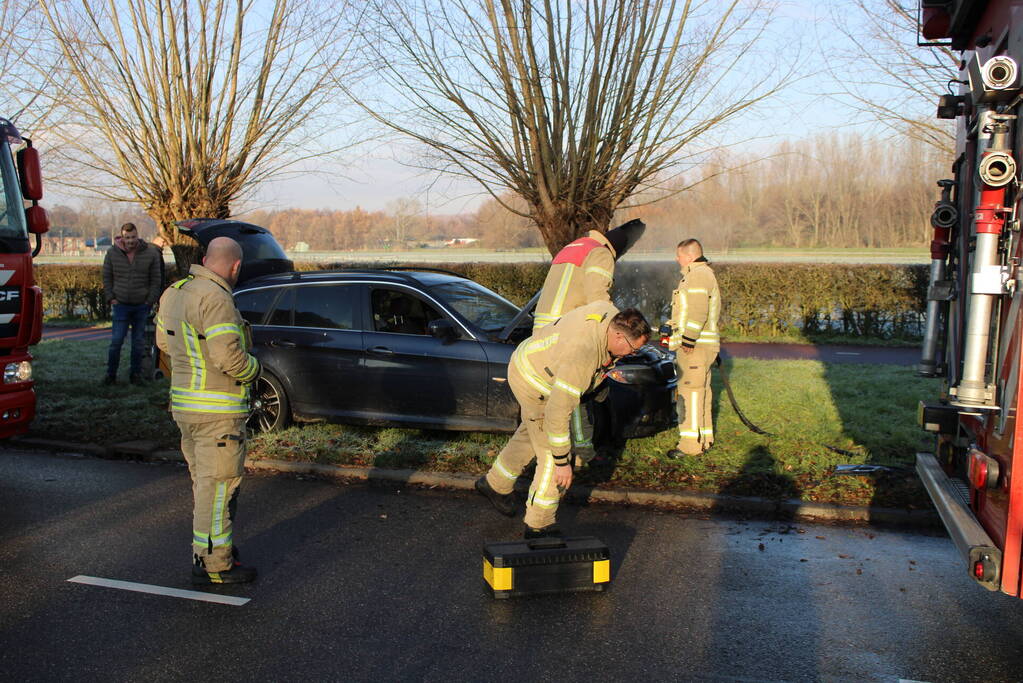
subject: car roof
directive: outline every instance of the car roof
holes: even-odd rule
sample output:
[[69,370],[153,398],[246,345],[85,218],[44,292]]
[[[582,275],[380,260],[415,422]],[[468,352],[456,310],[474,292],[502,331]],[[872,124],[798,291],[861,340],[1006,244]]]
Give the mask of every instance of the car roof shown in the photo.
[[380,269],[340,269],[332,270],[297,271],[267,275],[248,280],[237,287],[237,291],[253,288],[298,283],[298,282],[311,283],[354,281],[370,279],[377,282],[397,284],[416,284],[426,287],[452,282],[469,281],[469,279],[454,272],[430,270]]

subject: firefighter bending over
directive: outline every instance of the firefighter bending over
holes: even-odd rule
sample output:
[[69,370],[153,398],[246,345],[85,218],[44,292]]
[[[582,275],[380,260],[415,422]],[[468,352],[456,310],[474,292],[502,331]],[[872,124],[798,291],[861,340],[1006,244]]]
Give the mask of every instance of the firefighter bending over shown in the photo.
[[261,372],[257,359],[249,353],[252,336],[234,304],[231,292],[240,271],[242,253],[239,244],[230,238],[218,237],[210,242],[202,265],[192,265],[188,276],[170,286],[161,297],[157,322],[157,344],[171,364],[170,408],[181,433],[181,446],[194,484],[192,584],[246,583],[255,579],[256,569],[239,564],[232,537],[238,488],[243,474],[246,451],[245,424],[249,409],[249,385]]
[[[610,290],[613,283],[615,263],[643,234],[646,225],[641,221],[634,219],[603,234],[595,230],[565,246],[556,254],[546,277],[535,309],[533,330],[534,334],[543,326],[552,322],[571,310],[598,301],[611,301]],[[587,462],[593,458],[592,427],[579,408],[573,412],[571,426],[574,453],[582,460]]]
[[514,483],[527,464],[535,458],[537,463],[527,500],[525,516],[525,538],[560,534],[554,522],[561,495],[570,487],[573,477],[569,420],[582,395],[600,384],[617,359],[637,351],[649,338],[651,328],[640,312],[631,308],[619,312],[610,302],[600,301],[576,309],[536,332],[516,348],[508,367],[508,382],[521,408],[521,423],[487,474],[475,482],[476,489],[490,500],[502,515],[515,516],[517,506],[513,492]]
[[678,374],[677,403],[679,441],[675,449],[669,452],[668,456],[698,455],[710,448],[714,441],[712,418],[712,395],[710,369],[720,350],[718,324],[721,302],[717,281],[698,240],[688,239],[679,243],[676,250],[676,258],[681,268],[681,280],[672,297],[671,335],[668,349],[675,350]]

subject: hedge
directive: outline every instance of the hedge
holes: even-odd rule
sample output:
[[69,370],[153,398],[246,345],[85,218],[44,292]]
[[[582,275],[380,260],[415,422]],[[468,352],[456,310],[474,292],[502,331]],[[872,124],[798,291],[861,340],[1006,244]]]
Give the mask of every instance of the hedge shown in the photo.
[[[714,266],[723,298],[721,329],[726,338],[834,335],[915,341],[922,335],[928,272],[927,266],[817,264],[813,265],[771,264],[720,264]],[[43,288],[46,316],[94,321],[109,319],[110,311],[102,293],[100,266],[43,264],[36,267],[36,282]],[[644,312],[655,326],[670,316],[670,297],[678,281],[678,266],[672,262],[619,263],[613,294],[617,306],[635,306]],[[419,267],[444,269],[461,274],[496,291],[521,306],[541,287],[548,266],[535,263],[465,263],[461,264],[414,264]],[[367,264],[322,264],[298,263],[298,269],[367,268]]]

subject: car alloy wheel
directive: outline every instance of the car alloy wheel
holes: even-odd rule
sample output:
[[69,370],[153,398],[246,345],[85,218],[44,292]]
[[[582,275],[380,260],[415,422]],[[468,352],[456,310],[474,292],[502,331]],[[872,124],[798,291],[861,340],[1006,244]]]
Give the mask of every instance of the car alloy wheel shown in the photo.
[[280,382],[274,376],[264,372],[254,383],[251,393],[251,406],[247,426],[251,432],[268,432],[282,429],[290,423],[290,408],[287,396]]

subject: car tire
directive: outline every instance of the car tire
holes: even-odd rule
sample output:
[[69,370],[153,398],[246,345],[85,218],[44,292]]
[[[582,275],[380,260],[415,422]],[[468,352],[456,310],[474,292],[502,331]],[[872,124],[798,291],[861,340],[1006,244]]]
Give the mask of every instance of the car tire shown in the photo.
[[291,422],[290,402],[281,382],[273,375],[264,371],[257,379],[251,388],[252,404],[247,424],[250,431],[254,433],[278,431],[287,427]]

